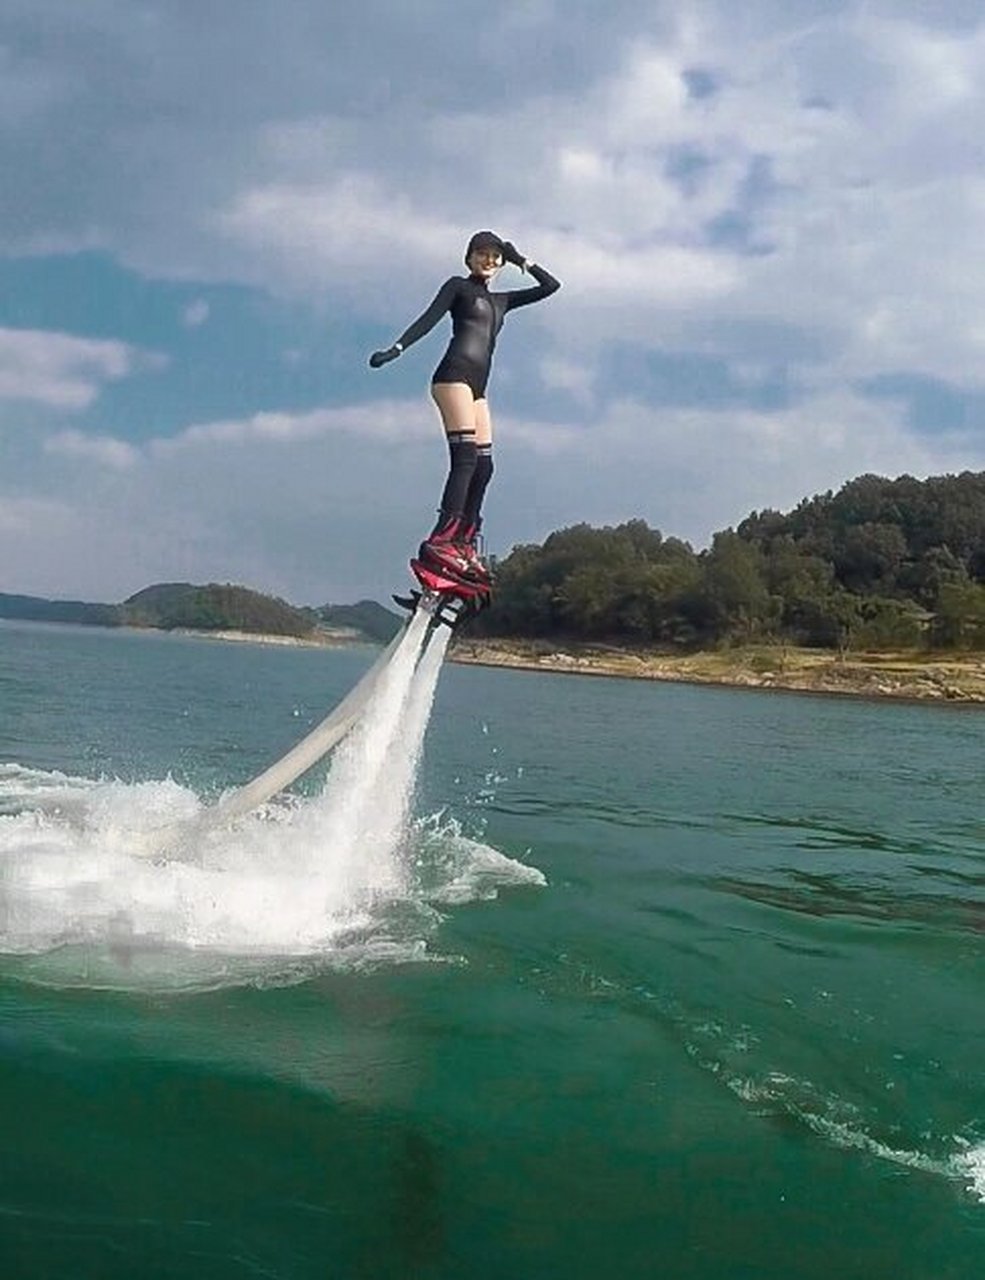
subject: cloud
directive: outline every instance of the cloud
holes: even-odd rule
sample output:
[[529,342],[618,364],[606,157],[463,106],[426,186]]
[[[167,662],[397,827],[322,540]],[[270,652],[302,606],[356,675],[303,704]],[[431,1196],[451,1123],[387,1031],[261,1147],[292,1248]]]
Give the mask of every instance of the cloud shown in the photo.
[[139,358],[135,349],[122,342],[80,338],[65,334],[25,329],[0,328],[0,399],[31,401],[58,409],[79,410],[91,404],[105,383],[124,378],[134,370]]
[[[0,161],[22,179],[0,187],[0,248],[9,253],[95,246],[147,276],[182,281],[186,310],[168,313],[191,329],[208,319],[208,284],[221,281],[246,311],[277,301],[276,352],[316,350],[312,332],[289,317],[329,316],[341,344],[368,331],[396,334],[460,265],[468,232],[491,224],[557,273],[564,292],[513,321],[496,367],[497,459],[488,526],[497,550],[578,519],[617,520],[636,515],[698,542],[755,506],[784,506],[866,470],[923,473],[983,464],[981,432],[911,431],[906,401],[861,391],[918,380],[953,396],[985,389],[980,122],[985,106],[985,20],[972,0],[933,6],[922,0],[759,0],[753,5],[518,0],[492,9],[473,0],[413,8],[372,0],[340,12],[300,0],[278,13],[247,5],[234,25],[216,10],[151,0],[136,12],[112,0],[7,0],[0,22]],[[384,383],[350,381],[345,358],[330,395],[302,360],[292,364],[292,393],[258,386],[247,411],[197,407],[187,348],[208,349],[235,380],[247,350],[225,321],[174,347],[174,400],[151,403],[139,451],[97,420],[100,391],[147,366],[142,340],[122,327],[116,342],[27,329],[0,329],[0,395],[43,428],[19,433],[18,497],[63,495],[69,514],[18,542],[18,555],[42,575],[135,589],[156,577],[240,578],[301,600],[370,589],[381,592],[432,513],[445,459],[427,398],[369,400]],[[781,389],[768,407],[762,385]]]
[[109,436],[85,434],[75,429],[61,431],[48,437],[44,443],[45,451],[51,454],[92,461],[101,466],[118,471],[127,470],[136,465],[140,456],[139,451],[131,444]]
[[[619,66],[601,69],[597,79],[484,104],[453,114],[422,111],[414,146],[383,168],[353,142],[359,126],[325,117],[279,127],[263,135],[266,175],[231,195],[214,223],[231,251],[238,245],[282,287],[356,293],[363,309],[393,312],[393,262],[400,263],[401,296],[416,304],[457,261],[458,242],[477,208],[558,272],[566,286],[563,304],[538,314],[537,325],[553,336],[555,361],[577,346],[582,361],[606,343],[630,340],[655,350],[697,351],[744,363],[773,359],[779,331],[788,338],[781,354],[804,379],[857,380],[904,368],[971,388],[985,385],[979,302],[985,279],[977,238],[985,190],[974,140],[985,97],[985,27],[954,32],[872,9],[782,23],[766,38],[750,17],[732,18],[719,6],[707,5],[656,40],[646,34],[621,45]],[[491,162],[476,171],[472,158],[488,149],[489,138],[522,139],[522,167],[493,149]],[[700,94],[692,92],[695,64],[705,67]],[[472,175],[463,189],[447,181],[455,171]]]
[[182,316],[182,321],[187,328],[198,328],[209,318],[210,308],[208,302],[203,299],[197,299],[184,309]]
[[409,197],[373,175],[355,172],[316,184],[301,186],[277,182],[240,192],[216,218],[217,228],[233,242],[260,256],[260,262],[275,263],[280,282],[305,291],[341,284],[365,288],[367,280],[386,272],[389,276],[394,262],[409,263],[418,275],[424,262],[437,269],[463,237],[460,223],[417,207]]
[[[68,508],[63,502],[34,496],[22,497],[0,494],[0,530],[6,535],[28,537],[37,529],[52,530],[61,525]],[[8,561],[7,572],[11,570],[12,562]]]
[[[61,519],[17,520],[15,529],[4,528],[4,589],[119,600],[151,582],[165,580],[236,581],[301,602],[350,601],[370,593],[383,600],[400,584],[409,555],[432,522],[447,458],[438,423],[423,404],[412,407],[422,424],[415,435],[404,431],[381,438],[367,421],[359,432],[359,409],[302,423],[297,431],[268,430],[269,423],[222,424],[222,430],[191,433],[179,444],[162,440],[143,449],[140,464],[124,471],[77,466],[58,478]],[[44,511],[45,494],[26,491],[22,483],[8,500],[0,477],[0,512],[14,499],[16,511]]]
[[542,538],[555,527],[578,520],[613,524],[639,515],[663,531],[705,546],[713,532],[735,524],[755,508],[791,509],[805,496],[839,487],[850,477],[867,472],[895,476],[906,473],[920,477],[975,468],[981,457],[980,443],[970,431],[919,438],[908,429],[905,406],[889,398],[876,402],[849,391],[822,391],[782,410],[677,407],[656,410],[627,396],[612,402],[597,422],[564,426],[519,420],[503,422],[496,480],[510,493],[493,496],[493,506],[509,506],[508,537],[515,542]]
[[437,418],[422,402],[388,401],[377,400],[371,403],[338,407],[324,407],[304,412],[261,412],[247,418],[216,421],[190,425],[173,436],[155,439],[149,446],[152,452],[163,455],[211,446],[290,445],[328,435],[351,435],[366,440],[390,441],[416,439],[435,434]]
[[[277,24],[252,13],[235,27],[200,13],[193,30],[180,7],[157,0],[130,23],[112,3],[73,7],[42,0],[10,6],[5,57],[11,77],[36,87],[8,137],[5,169],[18,173],[33,154],[31,210],[16,183],[0,196],[0,235],[10,244],[99,244],[147,270],[186,278],[231,280],[345,304],[379,323],[409,317],[459,261],[466,232],[491,221],[551,265],[566,283],[565,299],[536,321],[556,358],[588,359],[604,343],[632,340],[652,349],[711,352],[739,362],[768,360],[779,329],[793,336],[784,355],[811,379],[821,365],[842,381],[907,369],[968,386],[982,386],[982,329],[977,314],[985,273],[976,245],[984,192],[976,140],[985,97],[985,26],[973,6],[888,3],[814,5],[769,0],[744,10],[712,0],[693,6],[612,4],[604,13],[543,1],[488,8],[469,3],[416,16],[377,2],[331,18],[302,0]],[[469,18],[480,14],[489,38],[475,48]],[[46,16],[72,35],[56,43],[44,36]],[[98,131],[99,149],[81,144]]]
[[539,372],[540,379],[544,386],[550,390],[563,392],[582,404],[590,406],[594,403],[595,381],[592,370],[581,363],[558,356],[546,358],[542,363]]
[[[79,593],[118,600],[154,580],[237,581],[301,602],[347,601],[368,594],[385,601],[404,575],[402,567],[430,524],[445,473],[446,455],[438,423],[425,403],[392,401],[380,406],[355,405],[200,424],[176,439],[151,442],[121,480],[109,440],[93,447],[98,469],[73,467],[51,519],[42,494],[0,502],[0,525],[3,529],[8,589]],[[705,546],[712,533],[763,507],[791,509],[803,496],[839,486],[849,477],[864,472],[923,476],[973,467],[980,453],[970,432],[916,437],[907,426],[905,405],[888,397],[875,401],[847,391],[821,391],[780,410],[676,407],[658,410],[628,396],[613,399],[596,418],[540,420],[506,414],[497,421],[495,480],[488,495],[486,528],[493,551],[505,555],[515,543],[543,539],[551,530],[583,519],[600,525],[641,517],[664,532]],[[24,562],[32,566],[31,580],[15,584],[13,568]],[[121,445],[120,459],[133,461],[129,446]]]

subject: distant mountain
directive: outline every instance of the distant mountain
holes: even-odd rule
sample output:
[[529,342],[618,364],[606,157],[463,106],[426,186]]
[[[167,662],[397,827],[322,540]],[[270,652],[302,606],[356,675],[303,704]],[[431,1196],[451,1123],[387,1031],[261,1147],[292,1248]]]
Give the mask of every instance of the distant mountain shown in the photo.
[[114,627],[127,626],[169,630],[233,631],[304,638],[316,635],[320,631],[343,631],[374,642],[387,642],[402,625],[399,617],[371,600],[352,605],[297,608],[282,600],[231,584],[159,583],[144,588],[119,605],[55,599],[0,593],[0,618]]
[[352,629],[374,640],[384,643],[389,642],[402,625],[402,619],[375,601],[363,600],[353,605],[333,605],[327,604],[313,610],[318,619],[329,628]]
[[0,593],[0,618],[107,626],[123,625],[123,620],[120,606],[115,605],[66,600],[52,600],[30,596]]
[[124,607],[128,610],[130,617],[136,620],[143,616],[147,619],[144,625],[160,626],[162,619],[181,607],[191,594],[201,588],[189,583],[162,583],[149,586],[130,596],[124,603]]
[[241,586],[214,583],[203,586],[181,583],[164,583],[150,586],[128,598],[122,606],[128,625],[156,627],[161,629],[232,630],[252,633],[301,637],[308,636],[315,630],[316,620],[311,612],[299,610],[280,599],[264,595]]

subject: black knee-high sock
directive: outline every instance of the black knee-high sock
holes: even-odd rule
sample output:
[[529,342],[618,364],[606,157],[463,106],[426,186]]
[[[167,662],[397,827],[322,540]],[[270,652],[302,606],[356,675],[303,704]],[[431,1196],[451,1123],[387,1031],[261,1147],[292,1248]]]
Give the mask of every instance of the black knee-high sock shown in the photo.
[[470,539],[481,524],[481,509],[485,493],[494,471],[491,443],[477,446],[477,460],[463,508],[462,525]]
[[450,468],[441,498],[439,516],[432,535],[445,532],[453,522],[460,522],[476,469],[478,452],[473,432],[448,432]]

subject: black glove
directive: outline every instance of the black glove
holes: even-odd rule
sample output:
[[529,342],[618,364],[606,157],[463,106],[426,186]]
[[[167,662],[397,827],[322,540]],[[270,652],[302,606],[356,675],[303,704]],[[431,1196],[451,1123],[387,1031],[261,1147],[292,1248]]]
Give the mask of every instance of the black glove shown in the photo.
[[512,264],[521,268],[525,260],[524,255],[521,254],[512,243],[508,241],[504,241],[502,245],[502,255],[504,262]]
[[376,369],[397,358],[401,353],[401,349],[396,344],[387,349],[374,352],[369,359],[369,363],[372,368]]

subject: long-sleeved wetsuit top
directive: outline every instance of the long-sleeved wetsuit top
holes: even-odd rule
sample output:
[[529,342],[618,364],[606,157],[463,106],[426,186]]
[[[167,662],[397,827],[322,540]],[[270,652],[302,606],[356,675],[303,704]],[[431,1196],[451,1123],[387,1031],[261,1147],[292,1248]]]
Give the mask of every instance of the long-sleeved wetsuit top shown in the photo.
[[424,313],[409,326],[399,339],[400,346],[405,349],[428,333],[446,312],[451,313],[453,333],[448,347],[432,378],[432,382],[465,382],[472,390],[475,400],[484,397],[497,337],[508,311],[545,299],[560,288],[560,283],[538,264],[530,264],[529,269],[538,285],[525,289],[503,292],[491,292],[484,281],[476,277],[453,277],[446,281]]

